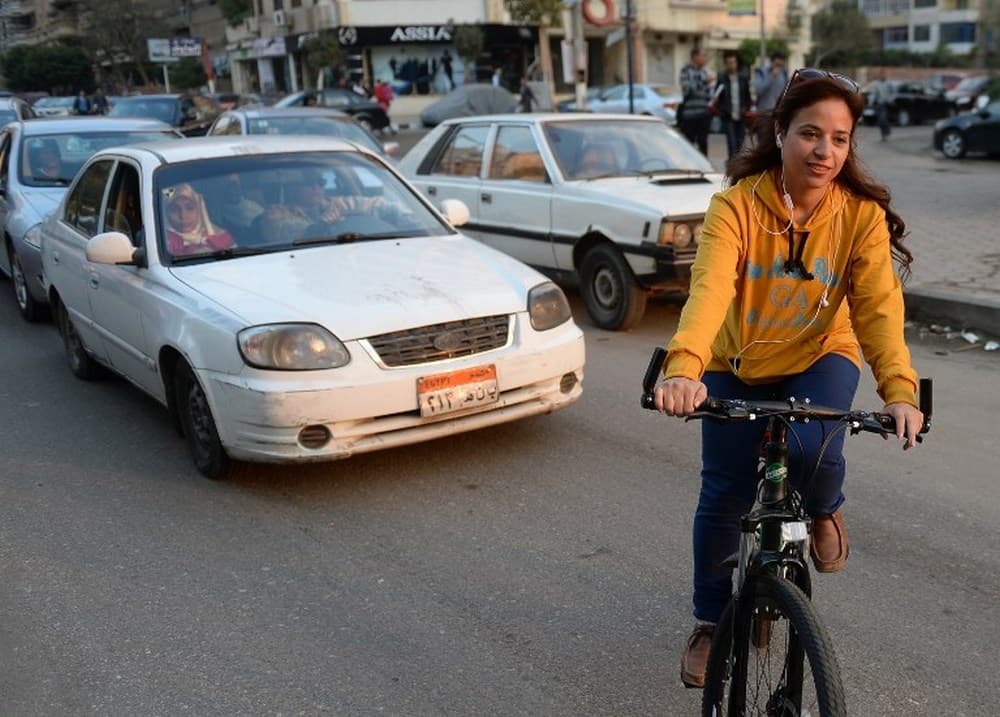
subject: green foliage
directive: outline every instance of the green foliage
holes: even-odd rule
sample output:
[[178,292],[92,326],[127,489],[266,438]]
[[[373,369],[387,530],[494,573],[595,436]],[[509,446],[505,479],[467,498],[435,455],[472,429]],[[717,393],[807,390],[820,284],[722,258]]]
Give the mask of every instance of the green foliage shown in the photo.
[[474,25],[460,25],[455,27],[453,39],[457,54],[466,62],[475,62],[483,52],[485,40],[483,31],[481,27]]
[[859,8],[856,0],[834,0],[826,8],[813,15],[811,23],[812,35],[815,41],[811,52],[810,63],[818,67],[829,66],[844,68],[852,68],[858,66],[862,56],[872,45],[873,39],[866,15]]
[[58,44],[46,45],[18,46],[13,48],[0,59],[0,64],[9,88],[19,91],[53,90],[60,87],[64,91],[84,89],[89,92],[95,87],[94,75],[89,59],[81,48]]
[[181,90],[188,90],[198,88],[207,84],[207,77],[201,62],[199,59],[187,57],[182,59],[169,67],[169,73],[172,89]]
[[303,50],[304,60],[312,75],[325,68],[338,68],[343,60],[343,52],[335,36],[331,33],[321,32],[308,39],[304,45]]
[[[750,68],[756,66],[758,62],[760,54],[760,41],[756,39],[751,39],[747,38],[742,41],[737,49],[742,67]],[[765,44],[767,58],[769,58],[773,52],[780,51],[784,53],[787,57],[789,53],[788,43],[784,38],[767,38]]]
[[564,4],[562,0],[504,0],[504,7],[510,13],[512,20],[516,23],[554,25],[559,23],[560,14]]
[[226,22],[230,26],[236,26],[246,18],[252,15],[252,9],[251,0],[218,0],[218,6]]

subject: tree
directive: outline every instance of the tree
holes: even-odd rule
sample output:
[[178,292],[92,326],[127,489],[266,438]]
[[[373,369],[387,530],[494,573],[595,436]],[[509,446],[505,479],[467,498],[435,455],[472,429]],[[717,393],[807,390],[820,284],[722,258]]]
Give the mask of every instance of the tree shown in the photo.
[[236,26],[246,18],[252,15],[253,9],[251,4],[251,0],[219,0],[218,5],[221,12],[226,21],[229,26]]
[[32,91],[36,90],[55,91],[61,94],[67,94],[80,89],[91,91],[95,85],[92,67],[85,53],[78,47],[63,45],[15,46],[0,59],[0,66],[10,88],[19,91]]
[[860,57],[872,44],[872,37],[867,18],[854,0],[834,0],[826,8],[813,15],[811,23],[812,36],[815,40],[811,53],[811,64],[821,68],[824,64],[846,68],[855,68],[859,63]]
[[456,27],[453,36],[453,40],[457,53],[462,60],[466,67],[472,68],[472,72],[466,71],[465,76],[466,82],[475,81],[475,73],[476,63],[483,51],[485,43],[483,30],[479,26],[471,25],[461,25]]
[[[751,68],[756,64],[760,54],[760,40],[748,38],[741,41],[737,51],[739,57],[741,66]],[[767,38],[765,45],[766,56],[769,57],[776,51],[780,51],[787,57],[789,53],[788,43],[784,38]]]
[[539,64],[543,80],[549,88],[550,95],[554,90],[554,76],[549,37],[549,28],[555,24],[564,6],[563,0],[504,0],[504,5],[514,22],[538,25],[539,45]]
[[169,74],[172,85],[175,85],[177,90],[187,90],[201,87],[207,83],[207,77],[200,59],[196,58],[186,57],[169,67]]
[[303,58],[308,74],[316,74],[318,87],[320,85],[319,76],[328,68],[339,68],[343,60],[343,52],[335,35],[328,32],[320,32],[307,39],[303,46]]

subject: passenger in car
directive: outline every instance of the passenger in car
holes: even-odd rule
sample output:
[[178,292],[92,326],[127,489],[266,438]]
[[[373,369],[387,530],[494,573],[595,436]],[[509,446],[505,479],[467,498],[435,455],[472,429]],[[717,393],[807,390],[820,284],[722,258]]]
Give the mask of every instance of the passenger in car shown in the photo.
[[168,249],[172,256],[189,255],[233,247],[235,243],[228,231],[214,225],[210,218],[202,195],[189,184],[183,183],[164,190],[166,205],[167,230],[166,234]]
[[619,171],[618,163],[609,144],[605,143],[589,144],[582,154],[576,172],[576,178],[581,179],[591,178]]
[[33,179],[57,179],[61,177],[62,169],[62,161],[58,145],[53,140],[45,140],[29,148],[30,173]]

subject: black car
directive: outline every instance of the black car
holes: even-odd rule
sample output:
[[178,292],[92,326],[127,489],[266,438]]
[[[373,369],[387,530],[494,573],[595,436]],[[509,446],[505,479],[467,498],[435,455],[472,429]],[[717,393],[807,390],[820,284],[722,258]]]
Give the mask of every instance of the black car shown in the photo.
[[934,127],[933,146],[951,160],[965,156],[968,152],[994,154],[1000,154],[1000,100],[993,100],[980,109],[940,121]]
[[275,103],[275,107],[309,106],[313,105],[338,110],[349,115],[369,130],[381,130],[387,128],[390,124],[389,117],[377,102],[354,91],[335,88],[329,89],[300,91],[287,96]]
[[115,100],[108,116],[158,119],[177,129],[186,136],[203,136],[219,113],[218,108],[210,98],[177,94],[155,94],[119,97]]
[[[888,106],[890,123],[903,127],[920,124],[927,121],[940,119],[953,115],[953,105],[942,93],[931,88],[923,82],[909,81],[887,81],[889,88],[889,98]],[[873,103],[873,94],[870,86],[864,92],[866,103],[863,116],[865,124],[874,125],[877,121],[877,109]]]

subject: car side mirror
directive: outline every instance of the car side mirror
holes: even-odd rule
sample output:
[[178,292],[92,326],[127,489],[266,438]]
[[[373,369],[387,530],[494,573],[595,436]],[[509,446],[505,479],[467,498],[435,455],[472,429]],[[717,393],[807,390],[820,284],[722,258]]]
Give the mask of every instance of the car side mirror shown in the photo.
[[975,104],[977,110],[983,110],[989,103],[989,97],[984,94],[977,96]]
[[441,201],[441,211],[448,223],[454,227],[458,227],[467,223],[470,218],[470,211],[467,205],[463,201],[456,199],[445,199]]
[[138,264],[135,255],[137,251],[128,237],[123,232],[112,231],[101,233],[95,236],[86,245],[86,257],[89,262],[103,264],[117,265],[121,264],[130,265]]

